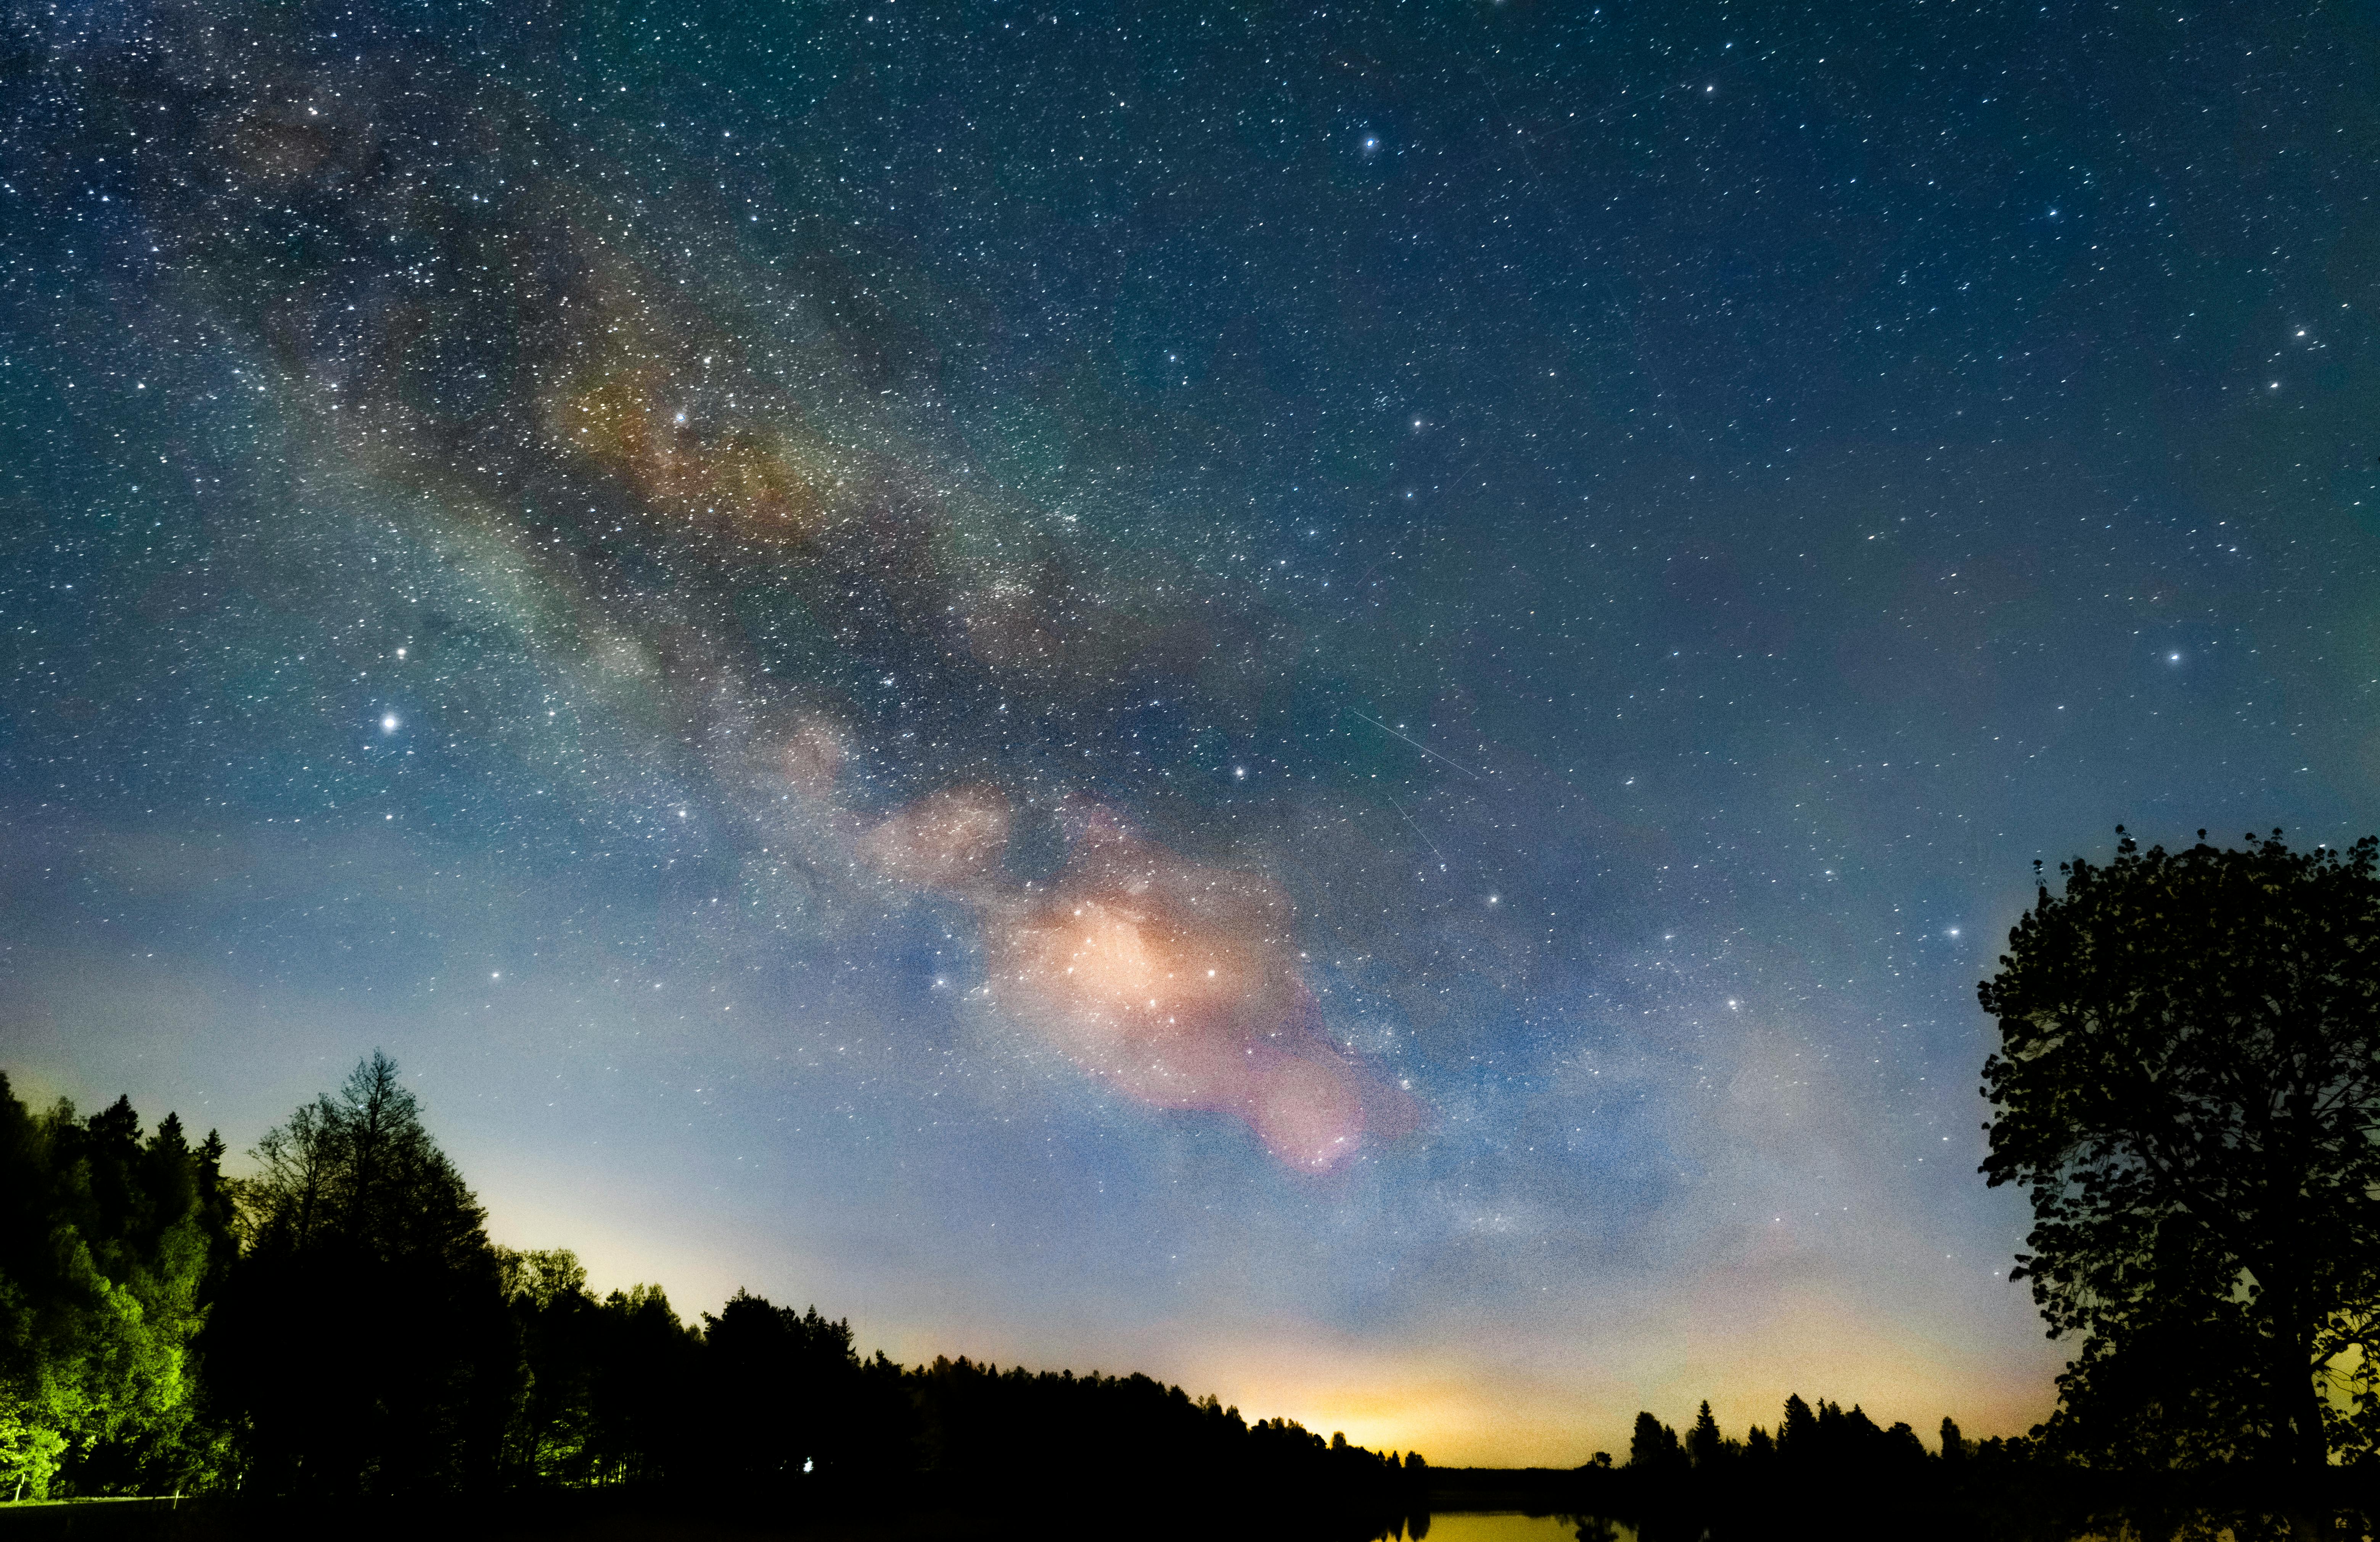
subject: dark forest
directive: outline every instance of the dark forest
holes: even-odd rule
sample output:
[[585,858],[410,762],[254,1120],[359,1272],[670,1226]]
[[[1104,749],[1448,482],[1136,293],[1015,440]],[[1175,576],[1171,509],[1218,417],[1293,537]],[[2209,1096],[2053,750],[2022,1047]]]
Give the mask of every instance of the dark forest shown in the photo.
[[1173,1494],[1193,1507],[1245,1503],[1393,1526],[1416,1504],[1427,1468],[1419,1454],[1383,1455],[1135,1376],[1038,1372],[943,1358],[914,1367],[858,1353],[849,1324],[741,1292],[698,1323],[684,1322],[656,1285],[595,1294],[569,1251],[516,1251],[490,1242],[476,1197],[428,1133],[392,1062],[380,1055],[257,1143],[254,1177],[226,1176],[220,1137],[193,1142],[172,1114],[147,1131],[126,1099],[87,1118],[64,1102],[35,1112],[0,1085],[0,1459],[12,1499],[222,1492],[252,1498],[368,1501],[543,1490],[617,1489],[755,1503],[951,1497],[987,1505],[1062,1472],[1071,1495]]
[[[1706,1402],[1684,1433],[1640,1412],[1623,1461],[1598,1451],[1574,1470],[1432,1470],[1419,1452],[1379,1453],[1135,1375],[1035,1371],[943,1357],[915,1366],[860,1353],[849,1323],[742,1292],[691,1324],[650,1284],[595,1294],[573,1253],[494,1245],[473,1193],[431,1135],[394,1062],[378,1053],[256,1143],[250,1176],[226,1175],[218,1135],[193,1143],[175,1114],[147,1130],[127,1099],[86,1117],[64,1100],[36,1112],[0,1085],[0,1468],[12,1501],[174,1495],[250,1514],[256,1505],[333,1503],[383,1516],[423,1505],[601,1500],[796,1523],[840,1515],[941,1512],[995,1532],[1055,1496],[1082,1525],[1129,1513],[1147,1530],[1251,1524],[1349,1537],[1427,1535],[1430,1509],[1515,1508],[1572,1516],[1587,1542],[1623,1520],[1645,1538],[1912,1534],[1984,1537],[2065,1536],[2119,1511],[2140,1535],[2175,1535],[2271,1499],[2271,1474],[2252,1463],[2152,1481],[2076,1462],[2052,1431],[1975,1441],[1945,1416],[1933,1451],[1907,1423],[1880,1426],[1857,1406],[1790,1397],[1775,1427],[1724,1435]],[[2342,1507],[2356,1478],[2338,1469]]]

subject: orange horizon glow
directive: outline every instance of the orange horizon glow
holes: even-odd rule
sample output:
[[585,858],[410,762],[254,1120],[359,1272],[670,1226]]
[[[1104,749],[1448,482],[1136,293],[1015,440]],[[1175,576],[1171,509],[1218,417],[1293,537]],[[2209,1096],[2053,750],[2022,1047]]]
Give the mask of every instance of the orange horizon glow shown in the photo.
[[[2012,1362],[1983,1324],[1973,1342],[1945,1342],[1902,1303],[1818,1281],[1722,1266],[1654,1293],[1617,1286],[1589,1291],[1544,1319],[1498,1326],[1478,1316],[1378,1334],[1287,1317],[1231,1321],[1164,1317],[1123,1329],[1082,1321],[1025,1323],[990,1311],[968,1293],[933,1289],[899,1295],[903,1284],[818,1252],[738,1261],[733,1223],[685,1216],[667,1238],[622,1224],[593,1225],[559,1171],[527,1187],[551,1188],[549,1204],[497,1206],[491,1230],[516,1245],[575,1245],[597,1279],[625,1286],[631,1279],[664,1278],[682,1317],[693,1322],[742,1284],[782,1303],[851,1317],[863,1354],[880,1348],[905,1365],[929,1364],[939,1355],[1029,1370],[1149,1376],[1197,1398],[1211,1392],[1252,1421],[1278,1416],[1377,1451],[1418,1451],[1434,1466],[1577,1468],[1601,1451],[1624,1463],[1631,1428],[1640,1408],[1683,1433],[1706,1398],[1724,1435],[1740,1440],[1754,1423],[1774,1432],[1788,1395],[1860,1407],[1881,1427],[1906,1421],[1930,1451],[1947,1414],[1971,1440],[2022,1435],[2050,1414],[2066,1346],[2034,1335],[2033,1355]],[[2000,1299],[2006,1311],[2030,1312],[2020,1289]]]

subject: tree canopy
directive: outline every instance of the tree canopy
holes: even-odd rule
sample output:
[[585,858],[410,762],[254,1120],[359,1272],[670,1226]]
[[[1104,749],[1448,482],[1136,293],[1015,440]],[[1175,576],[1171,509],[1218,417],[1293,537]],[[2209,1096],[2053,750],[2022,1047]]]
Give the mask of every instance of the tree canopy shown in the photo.
[[257,1500],[331,1500],[339,1514],[442,1495],[473,1506],[493,1493],[609,1488],[758,1514],[867,1500],[1012,1504],[1062,1481],[1071,1498],[1216,1510],[1225,1505],[1363,1519],[1366,1536],[1401,1519],[1427,1469],[1274,1419],[1249,1424],[1235,1410],[1146,1378],[1003,1371],[963,1358],[913,1368],[857,1354],[850,1324],[739,1292],[697,1326],[682,1322],[658,1286],[593,1294],[575,1254],[492,1245],[479,1201],[430,1133],[394,1062],[375,1052],[334,1093],[310,1100],[256,1143],[250,1176],[224,1177],[219,1138],[191,1147],[172,1114],[147,1135],[127,1099],[86,1119],[64,1102],[37,1113],[0,1088],[0,1500],[230,1490]]
[[518,1372],[518,1341],[506,1310],[498,1259],[483,1231],[483,1210],[421,1123],[418,1103],[387,1057],[377,1052],[358,1066],[336,1094],[317,1098],[260,1140],[253,1153],[261,1172],[237,1188],[248,1245],[233,1267],[226,1298],[205,1337],[216,1370],[212,1388],[225,1415],[244,1425],[251,1477],[278,1491],[351,1496],[494,1485]]
[[1985,1064],[1983,1092],[1993,1111],[1985,1175],[2027,1191],[2034,1221],[2012,1275],[2028,1279],[2053,1336],[2080,1335],[2047,1434],[2067,1452],[2108,1466],[2275,1462],[2299,1470],[2375,1451],[2380,1432],[2380,842],[2296,852],[2277,832],[2238,847],[2142,848],[2119,828],[2114,861],[2062,863],[2063,893],[2043,885],[1979,999],[1998,1022],[2001,1047]]
[[228,1256],[229,1210],[217,1170],[224,1147],[212,1135],[194,1148],[170,1113],[146,1139],[127,1099],[86,1118],[63,1099],[40,1114],[26,1109],[0,1075],[0,1499],[43,1495],[61,1473],[92,1493],[204,1482],[219,1463],[222,1445],[195,1417],[198,1365],[194,1344],[214,1293],[219,1264]]
[[[1790,1395],[1774,1435],[1755,1424],[1739,1439],[1723,1434],[1708,1401],[1704,1401],[1683,1437],[1647,1410],[1635,1415],[1627,1462],[1615,1469],[1601,1452],[1581,1469],[1572,1501],[1593,1512],[1628,1516],[1644,1542],[1694,1538],[1989,1535],[1963,1523],[1976,1513],[1983,1488],[2001,1487],[2031,1460],[2028,1443],[1994,1440],[1971,1451],[1946,1417],[1943,1457],[1931,1456],[1907,1423],[1880,1426],[1859,1406]],[[1973,1474],[1963,1463],[1971,1455],[1979,1459]]]

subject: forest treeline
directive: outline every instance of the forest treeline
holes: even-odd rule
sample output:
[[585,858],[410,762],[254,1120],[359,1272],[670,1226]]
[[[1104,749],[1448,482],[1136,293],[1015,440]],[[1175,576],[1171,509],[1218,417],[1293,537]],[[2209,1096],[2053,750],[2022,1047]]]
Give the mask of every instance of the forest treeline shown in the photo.
[[1932,1452],[1908,1423],[1879,1426],[1856,1404],[1848,1410],[1821,1397],[1815,1404],[1789,1395],[1774,1431],[1755,1424],[1739,1439],[1722,1433],[1706,1400],[1683,1435],[1645,1411],[1636,1415],[1624,1464],[1599,1451],[1576,1476],[1570,1502],[1583,1510],[1631,1518],[1645,1538],[1798,1535],[1794,1518],[1804,1516],[1832,1536],[1844,1528],[1946,1536],[2020,1535],[2058,1529],[2016,1523],[2046,1521],[2077,1497],[2028,1438],[1969,1439],[1947,1415],[1938,1427],[1938,1447]]
[[[1647,1411],[1637,1414],[1624,1460],[1599,1451],[1574,1471],[1434,1470],[1431,1489],[1441,1508],[1515,1506],[1576,1519],[1580,1542],[1611,1542],[1614,1520],[1632,1525],[1640,1542],[1704,1542],[1917,1536],[1982,1542],[2124,1536],[2141,1542],[2277,1539],[2284,1536],[2368,1538],[2369,1475],[2341,1465],[2315,1487],[2282,1467],[2256,1463],[2198,1470],[2115,1468],[2079,1463],[2045,1439],[2041,1426],[2026,1436],[1973,1439],[1945,1415],[1933,1451],[1905,1422],[1882,1427],[1859,1408],[1792,1395],[1773,1429],[1753,1425],[1740,1439],[1721,1432],[1706,1400],[1682,1434]],[[2292,1499],[2335,1510],[2342,1530],[2293,1531],[2283,1514]]]
[[946,1358],[914,1367],[858,1353],[849,1324],[740,1293],[696,1324],[683,1321],[656,1285],[595,1294],[570,1252],[513,1250],[491,1243],[475,1196],[431,1138],[392,1062],[378,1054],[258,1143],[252,1176],[227,1176],[217,1135],[195,1142],[172,1114],[146,1132],[128,1099],[84,1117],[65,1102],[31,1111],[0,1080],[0,1499],[235,1491],[246,1497],[351,1500],[596,1487],[750,1501],[781,1512],[846,1497],[988,1505],[1062,1481],[1071,1499],[1162,1495],[1180,1506],[1257,1503],[1391,1529],[1418,1501],[1423,1458],[1373,1452],[1136,1376],[1034,1373]]
[[[1706,1402],[1683,1433],[1640,1413],[1623,1463],[1601,1452],[1575,1471],[1522,1474],[1432,1471],[1417,1454],[1378,1453],[1135,1376],[1035,1372],[946,1359],[914,1366],[859,1353],[848,1323],[741,1292],[695,1323],[682,1320],[658,1286],[595,1293],[569,1251],[519,1251],[492,1244],[473,1193],[431,1136],[392,1062],[379,1055],[257,1142],[247,1176],[225,1173],[225,1145],[212,1133],[196,1142],[173,1114],[148,1129],[126,1099],[97,1113],[26,1107],[0,1075],[0,1499],[210,1493],[308,1502],[547,1495],[650,1496],[667,1505],[751,1506],[783,1518],[848,1505],[944,1508],[976,1516],[1132,1514],[1141,1528],[1198,1529],[1221,1513],[1338,1536],[1425,1536],[1427,1508],[1488,1502],[1628,1521],[1643,1538],[1878,1535],[2070,1536],[2118,1512],[2142,1536],[2224,1513],[2252,1517],[2289,1505],[2348,1514],[2373,1474],[2346,1464],[2310,1474],[2282,1462],[2116,1466],[2082,1461],[2043,1437],[1969,1441],[1946,1416],[1934,1451],[1905,1423],[1880,1427],[1858,1407],[1790,1398],[1775,1428],[1722,1434]],[[1608,1535],[1603,1521],[1580,1521],[1582,1542]]]

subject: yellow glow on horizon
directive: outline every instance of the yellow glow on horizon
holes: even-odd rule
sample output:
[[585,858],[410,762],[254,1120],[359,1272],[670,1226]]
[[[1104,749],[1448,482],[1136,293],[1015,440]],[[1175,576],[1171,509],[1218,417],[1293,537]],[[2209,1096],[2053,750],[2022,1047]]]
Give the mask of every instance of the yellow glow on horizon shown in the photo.
[[[1496,1321],[1485,1314],[1356,1330],[1302,1318],[1175,1317],[1120,1321],[1022,1322],[965,1289],[929,1287],[883,1263],[868,1273],[827,1252],[758,1255],[728,1223],[684,1217],[663,1235],[589,1212],[566,1165],[528,1178],[516,1158],[492,1221],[497,1235],[517,1245],[561,1242],[576,1247],[601,1285],[661,1279],[683,1317],[695,1320],[737,1285],[843,1316],[842,1302],[874,1302],[850,1312],[860,1344],[915,1366],[941,1354],[1038,1370],[1147,1374],[1196,1397],[1212,1391],[1252,1421],[1280,1415],[1375,1450],[1420,1452],[1434,1465],[1577,1467],[1600,1449],[1621,1460],[1639,1408],[1682,1431],[1705,1397],[1730,1438],[1756,1423],[1774,1431],[1788,1394],[1860,1406],[1881,1426],[1906,1420],[1930,1448],[1947,1414],[1973,1439],[2021,1434],[2049,1414],[2066,1346],[2026,1333],[2032,1353],[2010,1354],[2006,1334],[1985,1322],[1970,1338],[1946,1342],[1925,1315],[1810,1269],[1808,1257],[1758,1258],[1636,1292],[1612,1285],[1585,1293],[1524,1322]],[[2018,1290],[2004,1298],[2012,1316],[2029,1307]]]
[[1267,1335],[1234,1343],[1207,1343],[1196,1358],[1220,1394],[1250,1418],[1283,1415],[1327,1437],[1335,1430],[1369,1448],[1421,1451],[1433,1465],[1577,1467],[1600,1450],[1623,1462],[1635,1414],[1643,1408],[1682,1432],[1706,1397],[1725,1435],[1740,1439],[1752,1423],[1775,1430],[1787,1395],[1859,1406],[1880,1426],[1907,1421],[1931,1449],[1946,1414],[1973,1439],[2021,1434],[2050,1413],[2060,1348],[2046,1342],[2037,1365],[2010,1366],[1990,1354],[1934,1342],[1893,1321],[1867,1320],[1845,1299],[1807,1287],[1717,1324],[1670,1309],[1607,1324],[1558,1358],[1543,1352],[1536,1334],[1501,1349],[1502,1364],[1460,1341],[1402,1350],[1320,1334],[1299,1342]]

